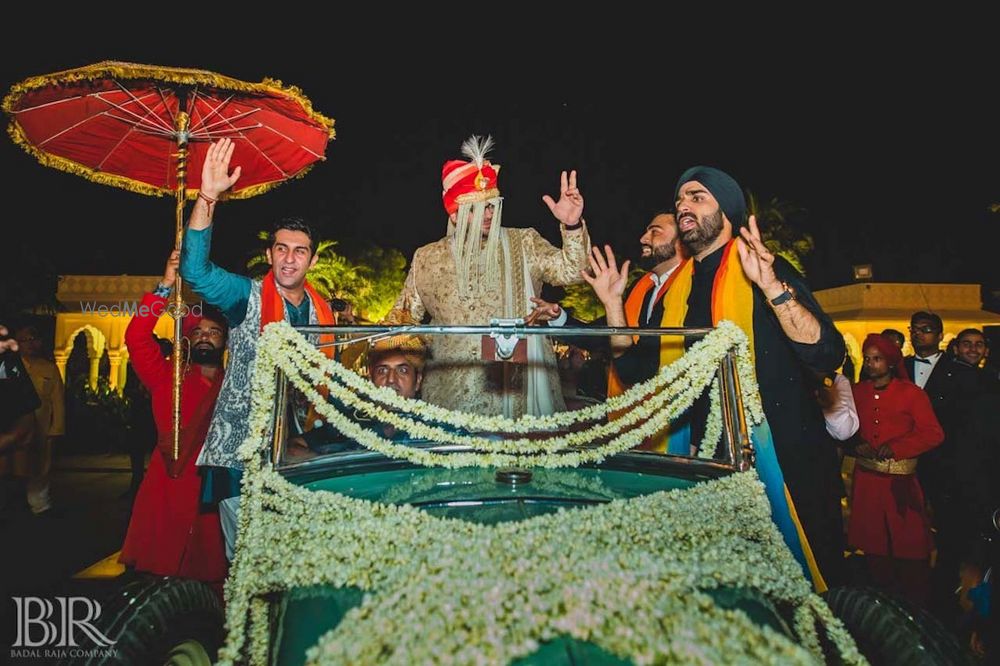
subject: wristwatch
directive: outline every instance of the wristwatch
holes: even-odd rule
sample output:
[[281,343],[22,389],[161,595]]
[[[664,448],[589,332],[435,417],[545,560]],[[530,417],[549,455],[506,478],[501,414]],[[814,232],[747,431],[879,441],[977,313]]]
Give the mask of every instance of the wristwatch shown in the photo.
[[781,282],[783,290],[779,295],[769,300],[772,306],[777,306],[794,299],[795,297],[794,293],[789,285],[785,281]]

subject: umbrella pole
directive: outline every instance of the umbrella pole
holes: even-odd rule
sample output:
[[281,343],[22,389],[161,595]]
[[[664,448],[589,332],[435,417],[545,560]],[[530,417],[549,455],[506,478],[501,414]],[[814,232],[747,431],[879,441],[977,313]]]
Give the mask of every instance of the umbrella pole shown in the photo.
[[[172,406],[173,410],[172,428],[173,446],[173,461],[178,460],[179,456],[181,413],[181,392],[182,366],[181,351],[183,310],[184,306],[182,294],[182,279],[179,274],[176,279],[173,301],[174,317]],[[183,218],[186,195],[187,127],[189,118],[185,112],[179,112],[176,119],[177,140],[178,144],[175,217],[175,250],[181,250],[183,239]]]

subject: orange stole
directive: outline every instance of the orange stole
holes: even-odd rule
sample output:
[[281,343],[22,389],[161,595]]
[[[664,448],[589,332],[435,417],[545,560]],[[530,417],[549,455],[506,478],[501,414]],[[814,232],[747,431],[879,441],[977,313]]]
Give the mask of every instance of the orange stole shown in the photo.
[[[261,290],[261,307],[260,330],[270,323],[286,320],[286,313],[284,299],[277,288],[272,269],[263,278]],[[316,318],[319,325],[330,326],[335,325],[335,317],[328,303],[307,280],[304,284],[306,297],[310,299],[312,307],[316,309]],[[331,334],[320,334],[319,342],[328,346],[321,347],[322,352],[332,361],[335,357],[335,348],[332,344],[335,340],[335,336]],[[306,430],[311,429],[313,424],[319,419],[314,405],[310,405],[306,419]],[[319,386],[318,391],[326,398],[329,390],[324,386]]]
[[[626,323],[629,327],[639,327],[640,316],[642,312],[642,307],[646,294],[655,286],[654,274],[650,272],[644,275],[635,285],[629,294],[624,304]],[[612,362],[609,366],[608,374],[607,393],[608,397],[619,395],[625,392],[629,387],[618,377]],[[642,450],[651,450],[663,452],[666,450],[666,435],[656,435],[649,438],[636,448]],[[662,299],[669,290],[678,273],[679,268],[674,271],[660,290],[657,299]],[[638,342],[640,336],[633,336],[633,344]],[[609,418],[616,418],[617,413],[611,413]],[[660,339],[662,345],[664,337]]]
[[[752,285],[743,271],[734,239],[725,246],[720,266],[713,281],[711,304],[713,326],[723,319],[729,319],[745,332],[749,340],[749,347],[752,361],[754,357],[753,320],[753,296]],[[664,298],[664,315],[661,323],[663,327],[682,327],[687,313],[687,302],[692,286],[695,262],[689,259],[676,270],[676,277]],[[684,339],[672,337],[661,344],[660,366],[665,366],[681,357],[685,350]]]
[[[803,555],[804,569],[818,593],[826,590],[826,584],[820,572],[782,475],[765,421],[754,429],[755,433],[762,430],[767,433],[766,441],[761,441],[754,435],[758,454],[756,463],[759,474],[767,489],[773,515],[786,542],[795,554],[798,549]],[[755,368],[755,347],[753,322],[754,287],[744,273],[734,238],[725,247],[720,265],[713,282],[711,305],[712,324],[716,325],[723,319],[730,320],[742,329],[748,338],[751,360]],[[682,326],[687,312],[687,302],[692,286],[694,262],[690,260],[677,269],[678,276],[665,298],[662,326]],[[661,345],[661,366],[674,361],[684,353],[683,339]]]
[[[654,287],[653,273],[649,272],[642,276],[628,296],[624,304],[624,308],[627,326],[637,328],[642,304],[646,294]],[[612,362],[609,366],[607,386],[607,395],[610,397],[622,394],[627,388],[618,376]],[[639,336],[633,336],[633,343],[638,343]]]
[[[261,307],[260,328],[261,332],[267,324],[285,320],[286,314],[284,300],[276,286],[273,270],[269,270],[263,279],[261,289]],[[316,311],[318,325],[331,326],[335,324],[335,320],[332,310],[327,302],[307,280],[303,285],[307,295]],[[333,343],[336,337],[331,334],[321,334],[319,340],[321,344]],[[330,358],[334,358],[335,347],[331,346],[325,346],[320,349]]]

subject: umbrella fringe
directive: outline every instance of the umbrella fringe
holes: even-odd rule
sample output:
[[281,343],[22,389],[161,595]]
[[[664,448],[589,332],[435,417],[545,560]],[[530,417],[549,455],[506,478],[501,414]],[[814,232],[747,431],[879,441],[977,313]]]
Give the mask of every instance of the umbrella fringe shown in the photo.
[[334,120],[315,111],[309,99],[304,96],[299,88],[282,84],[281,80],[266,78],[260,83],[251,83],[203,70],[145,65],[111,61],[107,61],[75,69],[32,77],[13,85],[1,104],[3,111],[14,115],[14,106],[25,93],[41,87],[109,77],[128,79],[152,79],[167,82],[194,85],[203,85],[224,90],[290,98],[301,106],[310,119],[326,129],[331,139],[335,138]]
[[[100,184],[112,186],[148,196],[163,196],[173,194],[171,190],[163,189],[129,178],[95,170],[72,160],[51,154],[39,149],[29,142],[16,122],[12,121],[8,127],[8,132],[14,143],[20,146],[27,152],[32,155],[43,165],[83,177]],[[196,191],[194,197],[198,196]]]
[[[287,178],[278,181],[262,183],[239,190],[235,192],[223,194],[223,199],[236,200],[250,198],[266,192],[285,183],[302,178],[313,168],[314,164],[310,164],[297,173]],[[192,196],[189,190],[189,199],[193,199],[197,198],[197,190]]]

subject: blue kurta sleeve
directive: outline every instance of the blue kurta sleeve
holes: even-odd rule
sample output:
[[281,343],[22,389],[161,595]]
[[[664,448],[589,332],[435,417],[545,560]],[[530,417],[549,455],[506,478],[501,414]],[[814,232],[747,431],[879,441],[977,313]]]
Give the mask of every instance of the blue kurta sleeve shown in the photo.
[[226,271],[209,260],[212,226],[202,230],[185,229],[180,265],[181,277],[189,283],[192,289],[208,302],[223,312],[232,327],[242,322],[245,317],[252,282],[251,278]]

